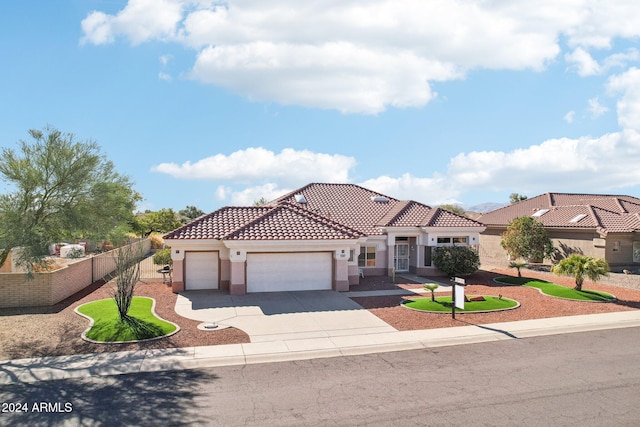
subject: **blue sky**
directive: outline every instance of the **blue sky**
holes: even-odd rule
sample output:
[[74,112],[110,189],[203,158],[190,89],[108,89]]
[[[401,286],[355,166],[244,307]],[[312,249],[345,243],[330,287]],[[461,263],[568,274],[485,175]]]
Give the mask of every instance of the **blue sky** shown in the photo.
[[121,173],[130,175],[145,198],[139,209],[182,208],[193,204],[208,212],[222,206],[250,204],[261,197],[270,199],[310,182],[351,182],[398,198],[417,200],[428,204],[506,202],[512,192],[533,196],[546,192],[616,193],[640,196],[640,14],[638,1],[555,0],[521,3],[502,1],[351,0],[315,2],[293,1],[70,0],[62,2],[27,0],[0,3],[0,111],[1,147],[14,147],[32,129],[52,125],[83,140],[96,140]]

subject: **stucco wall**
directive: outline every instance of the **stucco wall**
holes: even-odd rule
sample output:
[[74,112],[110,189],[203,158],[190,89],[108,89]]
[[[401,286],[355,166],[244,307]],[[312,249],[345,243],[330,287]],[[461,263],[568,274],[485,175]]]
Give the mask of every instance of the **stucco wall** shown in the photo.
[[[633,263],[633,244],[635,237],[629,234],[610,234],[603,238],[596,233],[591,231],[548,230],[548,234],[559,254],[555,261],[576,253],[597,258],[605,258],[613,270],[620,269],[624,267],[640,267],[640,263]],[[488,229],[480,235],[480,257],[482,265],[501,266],[506,267],[509,263],[506,252],[500,245],[502,229]],[[613,251],[617,246],[620,251]],[[552,260],[545,260],[549,264]],[[618,241],[618,246],[614,243]]]

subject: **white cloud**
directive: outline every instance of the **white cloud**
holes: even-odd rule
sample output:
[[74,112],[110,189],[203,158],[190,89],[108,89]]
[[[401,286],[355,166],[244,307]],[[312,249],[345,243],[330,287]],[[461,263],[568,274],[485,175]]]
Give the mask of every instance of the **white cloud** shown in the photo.
[[637,62],[640,58],[640,53],[637,49],[633,48],[626,51],[627,52],[616,53],[609,56],[602,62],[604,63],[603,68],[606,70],[617,67],[622,68],[626,66],[630,62]]
[[434,96],[427,81],[448,79],[458,74],[446,64],[431,62],[410,52],[377,52],[348,43],[340,42],[321,45],[289,45],[260,42],[255,42],[239,46],[205,48],[199,54],[191,74],[195,79],[229,88],[254,100],[269,101],[330,109],[336,108],[345,113],[353,112],[374,114],[383,111],[387,105],[402,107],[425,105]]
[[[607,82],[607,92],[611,95],[620,95],[617,105],[617,114],[621,130],[596,137],[566,138],[551,139],[535,145],[510,151],[476,151],[460,154],[452,158],[444,175],[434,175],[430,178],[415,177],[407,174],[396,178],[385,176],[369,180],[363,183],[384,192],[402,194],[403,198],[419,199],[424,194],[433,194],[436,201],[447,196],[454,198],[476,191],[516,192],[527,194],[539,194],[550,191],[585,192],[604,191],[640,185],[640,169],[632,166],[640,163],[640,68],[631,68],[621,74],[613,76]],[[601,114],[607,110],[596,98],[589,100],[592,113]],[[574,118],[572,110],[564,118],[569,122]]]
[[241,191],[232,192],[229,196],[231,200],[231,205],[238,206],[248,206],[252,205],[257,201],[263,198],[269,201],[273,200],[293,190],[293,188],[289,189],[282,187],[275,183],[267,183],[263,185],[255,186],[246,188]]
[[214,196],[216,200],[221,201],[227,199],[228,195],[232,193],[232,189],[230,187],[222,185],[219,185],[216,189],[215,194]]
[[91,12],[81,23],[84,35],[80,42],[100,45],[113,42],[117,36],[126,36],[134,45],[154,39],[167,40],[175,37],[178,23],[183,19],[183,6],[185,2],[178,0],[129,0],[126,6],[115,15],[107,15],[98,11]]
[[391,107],[423,106],[434,98],[430,83],[463,78],[467,71],[474,69],[542,70],[562,52],[558,40],[565,38],[573,50],[566,57],[567,63],[582,75],[592,75],[639,58],[637,52],[615,53],[598,63],[587,50],[610,48],[614,38],[634,38],[640,36],[640,8],[636,2],[587,2],[583,0],[543,0],[533,3],[400,0],[385,0],[300,3],[294,0],[220,2],[188,0],[130,0],[120,12],[109,15],[96,10],[82,21],[83,43],[109,44],[122,37],[135,44],[151,40],[180,43],[197,51],[190,76],[203,82],[220,86],[253,99],[359,113],[374,114]]
[[634,67],[621,74],[612,77],[608,80],[607,87],[608,92],[612,94],[622,94],[617,103],[617,112],[619,125],[625,129],[629,129],[640,132],[640,69]]
[[565,59],[570,66],[581,76],[587,76],[601,74],[602,69],[596,60],[594,60],[590,54],[583,48],[579,47],[572,52],[565,55]]
[[456,189],[451,186],[448,178],[443,176],[435,175],[430,178],[423,178],[414,176],[408,173],[406,173],[401,176],[396,178],[388,176],[383,176],[363,181],[359,185],[399,199],[408,200],[413,200],[432,205],[448,204],[450,203],[454,204],[460,202],[455,198],[461,193],[461,189]]
[[591,114],[591,118],[595,119],[599,117],[603,114],[608,111],[607,107],[600,104],[599,99],[596,97],[588,100],[588,105],[589,105],[588,109]]
[[572,111],[567,112],[567,114],[565,114],[564,119],[566,122],[570,124],[573,123],[575,116],[575,111],[572,110]]
[[180,165],[173,163],[163,163],[153,167],[152,171],[164,173],[179,179],[196,179],[221,180],[250,183],[256,181],[274,180],[279,183],[287,185],[317,181],[328,182],[347,182],[350,170],[355,166],[356,162],[354,158],[338,154],[333,155],[313,152],[308,150],[283,149],[279,154],[261,147],[242,149],[228,155],[219,154],[199,160],[194,163],[188,161]]
[[81,40],[81,43],[89,43],[97,45],[105,44],[113,42],[114,36],[112,26],[113,17],[97,11],[94,11],[81,22],[81,26],[84,34]]
[[167,65],[173,58],[173,56],[169,54],[164,54],[166,55],[161,55],[159,58],[159,60],[163,67]]
[[158,78],[161,80],[166,81],[172,81],[172,77],[170,74],[163,72],[159,72],[158,74]]

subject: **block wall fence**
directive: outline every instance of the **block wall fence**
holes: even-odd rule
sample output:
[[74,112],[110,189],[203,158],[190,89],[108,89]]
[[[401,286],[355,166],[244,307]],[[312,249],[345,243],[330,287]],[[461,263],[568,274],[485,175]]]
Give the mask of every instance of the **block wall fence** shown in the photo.
[[[11,273],[0,273],[0,308],[51,306],[65,299],[115,271],[115,262],[119,248],[114,250],[89,257],[56,270],[48,272],[33,273],[33,279],[29,280],[24,272]],[[136,250],[141,250],[142,254],[147,254],[151,248],[151,239],[143,239],[130,245]]]

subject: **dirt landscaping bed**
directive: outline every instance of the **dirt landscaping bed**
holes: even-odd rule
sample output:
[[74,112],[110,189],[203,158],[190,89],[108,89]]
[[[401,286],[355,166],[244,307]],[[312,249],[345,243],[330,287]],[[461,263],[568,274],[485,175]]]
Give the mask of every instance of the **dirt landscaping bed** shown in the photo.
[[[439,314],[413,311],[400,306],[403,299],[416,297],[387,296],[375,297],[354,297],[353,300],[398,330],[411,330],[461,326],[554,317],[634,310],[640,309],[640,292],[634,284],[633,280],[640,281],[640,276],[622,279],[629,283],[621,283],[617,286],[601,283],[584,282],[583,288],[611,293],[617,297],[617,302],[605,303],[579,302],[559,299],[543,295],[537,289],[521,286],[510,286],[500,285],[492,280],[496,277],[514,274],[514,270],[494,269],[490,271],[481,271],[468,278],[465,295],[502,295],[507,298],[514,299],[522,303],[520,308],[499,312],[457,314],[456,319],[452,319],[450,314]],[[574,286],[571,278],[560,277],[547,273],[523,269],[523,276],[542,279],[566,286]],[[421,287],[411,283],[397,285],[397,287],[408,288]],[[433,279],[445,283],[448,278],[434,277]],[[614,282],[617,278],[612,275],[610,281]],[[375,289],[381,289],[382,285],[376,284]],[[389,281],[388,286],[396,286]],[[430,297],[428,293],[423,297]]]
[[74,312],[74,308],[84,303],[110,297],[112,293],[112,284],[96,283],[77,294],[53,307],[44,308],[8,309],[0,309],[0,360],[34,357],[147,349],[168,348],[239,343],[250,343],[248,334],[234,328],[230,328],[213,331],[201,331],[196,328],[200,322],[184,318],[176,314],[174,309],[177,295],[172,292],[170,287],[162,283],[161,279],[148,279],[137,283],[136,295],[153,297],[156,301],[155,311],[160,317],[178,324],[182,330],[169,337],[152,341],[127,344],[93,344],[81,339],[81,333],[90,326],[88,321]]
[[[251,342],[249,336],[241,330],[231,328],[213,331],[201,331],[197,329],[198,322],[178,316],[174,311],[176,296],[169,286],[163,284],[161,279],[147,279],[138,284],[136,295],[153,297],[156,301],[156,311],[159,316],[178,324],[181,330],[173,336],[154,341],[131,344],[92,344],[81,339],[80,335],[89,326],[88,321],[74,312],[74,308],[86,302],[111,297],[112,284],[97,283],[53,307],[38,309],[0,309],[0,360],[33,357],[146,349],[187,347]],[[512,321],[540,318],[612,312],[640,309],[640,276],[625,276],[619,275],[604,279],[613,284],[585,282],[584,288],[605,291],[615,295],[619,300],[612,303],[594,303],[567,301],[543,295],[536,289],[520,286],[506,286],[493,282],[493,278],[504,275],[516,275],[514,270],[493,269],[479,272],[467,279],[466,295],[499,295],[519,301],[522,307],[502,312],[458,314],[456,320],[451,319],[451,314],[437,314],[414,311],[400,306],[400,302],[406,297],[391,296],[377,297],[356,297],[352,299],[398,330],[426,329]],[[421,284],[398,278],[396,285],[387,277],[368,277],[361,280],[361,284],[351,287],[351,291],[421,288]],[[573,286],[572,279],[555,276],[547,273],[523,269],[523,275],[547,280],[567,286]],[[437,281],[446,282],[448,278],[434,277]]]

